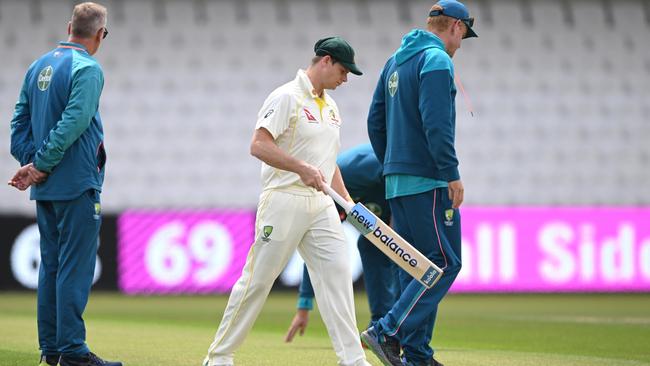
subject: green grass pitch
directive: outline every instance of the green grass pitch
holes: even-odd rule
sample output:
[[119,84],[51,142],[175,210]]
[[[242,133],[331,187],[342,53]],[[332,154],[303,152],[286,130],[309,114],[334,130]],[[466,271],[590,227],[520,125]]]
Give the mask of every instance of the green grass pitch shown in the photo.
[[[437,358],[447,366],[524,366],[528,365],[581,366],[633,366],[650,365],[650,294],[592,295],[553,294],[549,295],[450,295],[442,303],[433,342]],[[181,297],[129,297],[117,294],[96,292],[92,294],[86,314],[89,344],[96,353],[108,359],[120,359],[127,366],[199,366],[212,339],[227,300],[226,296]],[[283,337],[293,315],[296,295],[292,293],[273,293],[267,302],[255,326],[236,356],[237,366],[304,366],[336,365],[336,359],[323,324],[317,313],[313,313],[306,334],[290,344],[283,343]],[[36,365],[39,354],[36,335],[35,293],[0,293],[0,366]],[[367,322],[369,317],[364,294],[357,294],[357,319],[360,330]],[[369,362],[379,366],[378,360],[367,351]]]

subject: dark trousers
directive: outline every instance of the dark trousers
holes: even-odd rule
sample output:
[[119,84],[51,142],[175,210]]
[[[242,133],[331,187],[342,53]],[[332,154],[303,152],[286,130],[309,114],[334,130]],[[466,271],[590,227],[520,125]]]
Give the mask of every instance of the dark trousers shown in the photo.
[[372,324],[388,313],[397,299],[399,292],[399,283],[397,277],[397,271],[399,267],[393,262],[375,246],[363,236],[359,236],[358,245],[364,273],[364,283],[367,294],[371,316]]
[[85,327],[82,315],[86,307],[95,269],[98,238],[101,221],[99,192],[91,189],[77,198],[69,201],[37,201],[37,218],[40,235],[41,262],[39,276],[37,308],[39,343],[42,353],[46,355],[62,354],[74,357],[90,352],[85,342],[86,336]]
[[444,270],[444,274],[436,285],[429,290],[403,270],[398,271],[401,288],[401,295],[387,315],[378,321],[377,328],[381,334],[397,337],[401,343],[406,359],[413,364],[422,364],[433,356],[433,350],[430,346],[439,303],[449,290],[461,268],[461,238],[460,215],[458,210],[452,210],[447,188],[439,188],[423,193],[395,198],[389,200],[393,216],[393,226],[395,231],[433,262]]

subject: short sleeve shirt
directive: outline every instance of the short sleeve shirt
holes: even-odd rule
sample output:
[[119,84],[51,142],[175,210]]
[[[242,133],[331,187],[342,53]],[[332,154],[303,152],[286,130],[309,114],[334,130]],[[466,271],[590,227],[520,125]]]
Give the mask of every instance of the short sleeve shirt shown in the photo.
[[[325,91],[321,98],[313,93],[313,87],[309,78],[303,70],[299,70],[295,79],[279,87],[268,96],[258,114],[256,129],[263,128],[269,131],[278,147],[293,157],[306,162],[321,170],[330,185],[336,168],[336,160],[340,147],[340,128],[342,121],[336,103]],[[262,162],[261,174],[263,190],[274,189],[306,194],[316,194],[316,190],[305,185],[296,173],[275,168]]]

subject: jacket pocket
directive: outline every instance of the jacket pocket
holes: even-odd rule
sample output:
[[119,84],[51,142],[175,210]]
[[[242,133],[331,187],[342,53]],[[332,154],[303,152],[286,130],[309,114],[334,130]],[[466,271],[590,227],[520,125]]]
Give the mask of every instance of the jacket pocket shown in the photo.
[[97,167],[98,172],[102,172],[100,171],[104,168],[106,161],[106,153],[105,151],[103,142],[101,142],[98,147],[96,155]]

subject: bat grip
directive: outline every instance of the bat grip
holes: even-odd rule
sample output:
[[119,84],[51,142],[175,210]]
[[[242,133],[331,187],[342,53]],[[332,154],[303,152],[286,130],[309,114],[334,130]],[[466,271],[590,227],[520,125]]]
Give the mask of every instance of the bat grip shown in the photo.
[[351,202],[346,200],[330,187],[329,185],[325,184],[324,187],[325,193],[326,193],[338,204],[344,209],[346,213],[349,213],[354,205],[355,204]]

